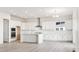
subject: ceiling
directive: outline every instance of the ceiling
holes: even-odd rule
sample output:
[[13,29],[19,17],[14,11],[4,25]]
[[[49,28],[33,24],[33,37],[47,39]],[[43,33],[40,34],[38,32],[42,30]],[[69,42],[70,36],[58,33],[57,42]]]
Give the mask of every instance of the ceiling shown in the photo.
[[67,15],[72,15],[72,9],[74,8],[66,7],[57,7],[59,8],[55,7],[57,8],[53,7],[0,7],[0,12],[8,13],[14,15],[24,18],[28,18],[41,17],[46,17],[56,15],[62,16]]

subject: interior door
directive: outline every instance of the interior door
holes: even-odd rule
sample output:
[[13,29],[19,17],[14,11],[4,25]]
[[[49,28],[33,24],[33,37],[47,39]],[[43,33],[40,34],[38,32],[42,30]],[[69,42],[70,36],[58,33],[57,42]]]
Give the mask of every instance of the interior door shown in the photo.
[[16,31],[17,37],[16,35],[17,40],[20,40],[20,26],[17,26]]

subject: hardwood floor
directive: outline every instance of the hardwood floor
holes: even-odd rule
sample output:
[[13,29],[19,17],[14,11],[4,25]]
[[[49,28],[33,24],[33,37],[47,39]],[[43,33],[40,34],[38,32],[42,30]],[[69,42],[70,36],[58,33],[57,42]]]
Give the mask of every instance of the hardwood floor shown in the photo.
[[44,41],[44,43],[40,44],[30,43],[26,43],[14,42],[8,43],[0,44],[0,52],[72,52],[73,48],[74,50],[74,45],[70,42],[56,42]]

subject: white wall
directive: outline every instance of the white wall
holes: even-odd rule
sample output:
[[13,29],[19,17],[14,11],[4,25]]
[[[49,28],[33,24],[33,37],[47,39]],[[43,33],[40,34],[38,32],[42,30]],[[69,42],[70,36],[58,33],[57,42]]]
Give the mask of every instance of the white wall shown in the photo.
[[[9,20],[10,19],[10,15],[5,13],[0,12],[0,44],[2,44],[4,39],[3,36],[4,38],[4,32],[3,23],[3,19],[5,19]],[[8,35],[8,37],[9,37],[9,36]]]
[[9,42],[14,41],[17,39],[15,38],[11,38],[11,28],[16,28],[17,26],[21,26],[21,21],[22,19],[18,17],[16,17],[11,15],[11,17],[9,21]]
[[79,51],[79,8],[75,8],[74,10],[73,8],[73,41],[75,46],[75,50],[78,51]]
[[4,42],[8,42],[9,40],[9,20],[7,19],[3,19],[3,40]]
[[[73,40],[72,37],[72,30],[71,32],[72,28],[72,20],[69,18],[56,18],[58,19],[54,18],[56,19],[52,18],[42,18],[41,21],[43,23],[41,23],[43,27],[43,31],[42,29],[44,36],[44,40],[48,40],[61,41],[72,41]],[[30,21],[24,22],[24,24],[22,24],[22,28],[23,26],[22,30],[26,30],[22,32],[26,33],[25,32],[29,34],[34,33],[37,31],[35,26],[37,25],[37,21],[32,21],[37,19],[35,19],[31,20],[30,18]],[[67,29],[64,31],[56,31],[56,22],[58,22],[59,21],[65,21],[65,25],[63,26]]]
[[[57,18],[58,19],[53,19],[49,20],[48,18],[48,21],[46,21],[42,22],[43,30],[54,30],[55,32],[56,28],[56,27],[60,27],[56,25],[56,22],[60,22],[64,21],[65,23],[66,24],[61,27],[65,26],[64,27],[66,28],[66,30],[72,29],[72,20],[71,19],[67,19]],[[42,18],[41,20],[43,20]]]
[[77,25],[77,37],[78,37],[76,41],[78,50],[79,48],[79,7],[78,9],[78,14]]
[[4,43],[3,42],[3,21],[1,17],[0,19],[0,44]]
[[78,35],[77,33],[77,29],[78,25],[77,27],[78,23],[77,25],[78,19],[78,10],[79,9],[75,8],[73,10],[73,43],[75,44],[77,39],[77,35]]
[[[72,30],[71,32],[72,28],[72,20],[70,19],[66,19],[59,18],[55,19],[52,20],[52,18],[50,21],[46,21],[42,23],[44,36],[44,39],[47,40],[60,41],[72,41]],[[65,21],[65,25],[61,26],[63,27],[64,26],[66,30],[64,31],[56,31],[56,27],[60,27],[56,25],[56,21],[57,23],[59,21]],[[43,19],[42,18],[42,20],[43,20]]]
[[0,18],[7,19],[9,20],[10,18],[10,14],[5,13],[1,12],[0,13]]
[[21,26],[21,20],[25,20],[23,19],[15,16],[9,15],[11,14],[1,13],[0,11],[0,43],[3,43],[4,37],[3,39],[4,36],[3,31],[4,33],[3,28],[3,19],[5,19],[9,20],[9,33],[8,38],[9,36],[9,42],[16,40],[16,38],[12,39],[11,36],[11,28],[16,28],[16,26]]
[[[13,27],[13,28],[16,28],[16,26],[21,26],[22,27],[22,30],[26,30],[26,33],[33,33],[36,32],[37,29],[36,28],[35,26],[37,25],[37,22],[36,19],[34,19],[32,21],[29,19],[30,21],[28,21],[23,23],[20,20],[24,20],[24,19],[18,17],[15,17],[15,16],[10,16],[9,14],[5,14],[5,13],[0,13],[0,18],[1,20],[0,20],[0,43],[3,43],[3,19],[8,19],[9,20],[9,42],[16,40],[16,38],[15,39],[11,39],[11,29]],[[72,20],[69,20],[69,19],[62,19],[60,18],[60,19],[53,19],[53,18],[41,19],[41,20],[46,20],[46,21],[42,21],[42,26],[43,26],[43,33],[44,33],[44,38],[47,38],[43,40],[57,40],[57,38],[62,38],[60,36],[61,36],[67,40],[68,37],[69,37],[70,39],[68,39],[68,40],[73,40],[70,37],[72,37],[72,35],[71,34],[73,33],[70,31],[70,32],[64,31],[64,33],[61,32],[55,31],[55,27],[57,27],[55,25],[56,24],[56,21],[61,21],[61,20],[64,20],[66,23],[65,27],[66,27],[66,29],[72,29]],[[62,35],[65,35],[65,36],[62,36]],[[51,20],[53,20],[52,22]],[[34,20],[35,20],[35,21]],[[49,21],[48,21],[49,20]],[[68,36],[67,35],[68,35]],[[66,36],[67,36],[67,37]],[[53,38],[53,39],[52,39]]]
[[35,26],[38,24],[37,21],[37,19],[25,19],[27,20],[23,22],[22,25],[22,30],[36,30]]
[[76,51],[79,51],[79,8],[73,8],[73,42],[75,47],[74,47]]
[[37,25],[37,22],[24,22],[22,25],[22,30],[36,30],[35,26]]
[[22,27],[22,31],[21,34],[27,34],[25,33],[30,34],[34,34],[36,32],[37,28],[36,27],[38,23],[37,24],[37,19],[26,19],[27,21],[26,22],[22,22],[22,26],[20,27]]

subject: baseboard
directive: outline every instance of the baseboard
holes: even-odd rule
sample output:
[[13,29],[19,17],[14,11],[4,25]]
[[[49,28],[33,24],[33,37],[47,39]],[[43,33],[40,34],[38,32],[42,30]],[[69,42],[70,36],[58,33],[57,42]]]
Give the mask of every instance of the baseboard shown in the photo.
[[62,40],[64,41],[60,40],[45,40],[43,41],[55,42],[69,42],[73,43],[74,42],[70,40],[68,41]]

